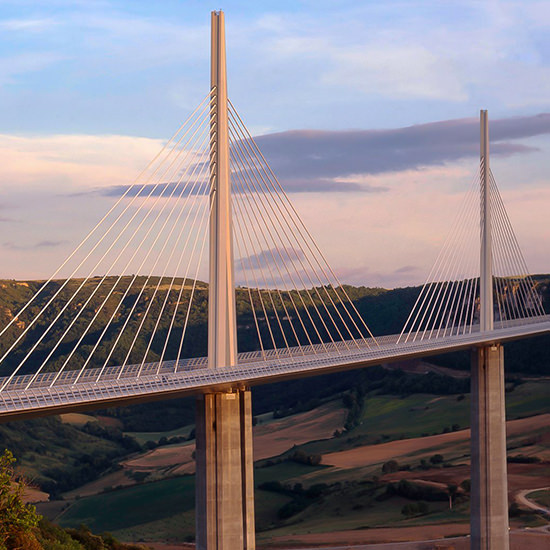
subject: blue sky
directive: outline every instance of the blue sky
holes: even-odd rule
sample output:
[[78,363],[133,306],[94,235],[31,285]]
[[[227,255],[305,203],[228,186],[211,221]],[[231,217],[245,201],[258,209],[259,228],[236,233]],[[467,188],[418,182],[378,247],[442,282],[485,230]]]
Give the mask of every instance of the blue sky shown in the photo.
[[[294,128],[388,128],[475,115],[479,108],[489,108],[493,117],[534,114],[547,108],[550,84],[549,8],[545,2],[362,1],[234,2],[226,2],[230,94],[251,126],[273,131]],[[44,1],[1,2],[0,76],[4,131],[16,132],[79,132],[116,133],[164,138],[191,107],[201,99],[208,84],[209,3],[185,0],[156,2]]]
[[[475,121],[480,108],[487,108],[491,119],[507,127],[496,147],[493,168],[501,187],[532,271],[550,271],[545,244],[550,236],[543,217],[548,208],[550,128],[535,116],[550,112],[550,9],[547,2],[527,1],[227,1],[221,6],[201,1],[17,1],[0,1],[0,159],[5,169],[0,174],[0,220],[5,234],[1,252],[6,260],[0,277],[43,277],[52,272],[108,204],[108,193],[85,196],[89,190],[128,183],[208,91],[210,9],[224,8],[227,24],[229,95],[254,134],[276,134],[262,139],[267,150],[289,153],[286,164],[272,152],[273,163],[283,171],[297,206],[336,270],[349,282],[390,286],[421,282],[433,260],[445,222],[455,206],[452,197],[475,169],[478,134]],[[326,177],[310,161],[321,133],[297,144],[295,130],[323,131]],[[346,220],[341,232],[327,231],[313,215],[320,207],[333,221]],[[437,210],[431,230],[422,223],[424,202]],[[420,200],[412,221],[402,224],[403,214],[416,196]],[[361,251],[346,244],[358,234],[370,235]],[[350,157],[349,143],[353,136],[355,158]],[[422,152],[413,146],[424,135]],[[369,193],[373,187],[384,188],[384,193]],[[386,221],[376,220],[382,210]]]

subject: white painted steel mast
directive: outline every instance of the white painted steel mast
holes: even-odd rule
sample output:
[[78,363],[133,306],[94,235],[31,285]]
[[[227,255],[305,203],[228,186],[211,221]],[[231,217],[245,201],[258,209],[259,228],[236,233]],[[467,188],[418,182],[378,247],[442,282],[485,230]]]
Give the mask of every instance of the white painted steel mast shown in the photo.
[[480,331],[487,331],[493,330],[493,280],[492,257],[491,217],[490,202],[490,188],[489,139],[488,116],[487,110],[480,110],[480,182],[481,186],[480,193],[481,227],[480,286]]
[[224,12],[212,12],[211,51],[211,87],[213,107],[211,118],[211,177],[210,254],[208,353],[210,368],[235,365],[237,360],[236,314],[234,282],[232,221],[228,134],[228,110]]

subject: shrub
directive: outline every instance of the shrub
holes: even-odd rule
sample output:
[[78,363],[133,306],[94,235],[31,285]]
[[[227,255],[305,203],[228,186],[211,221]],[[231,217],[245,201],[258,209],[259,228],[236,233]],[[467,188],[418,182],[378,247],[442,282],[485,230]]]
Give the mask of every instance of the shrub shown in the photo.
[[314,466],[319,465],[322,459],[321,455],[314,454],[312,455],[307,455],[303,450],[297,450],[289,456],[289,460],[299,463]]
[[416,515],[425,515],[429,513],[429,508],[427,503],[423,502],[416,503],[412,503],[404,505],[401,511],[402,514],[409,517]]
[[13,466],[15,459],[10,451],[6,450],[0,458],[0,548],[6,548],[5,543],[11,541],[10,546],[14,548],[37,548],[32,530],[39,524],[40,517],[33,506],[23,502],[22,497],[25,485],[21,479],[17,480]]
[[520,463],[529,464],[540,463],[541,461],[540,457],[534,456],[529,456],[523,455],[519,454],[521,455],[509,456],[507,458],[507,462],[512,463]]
[[289,502],[282,507],[278,512],[278,517],[283,520],[289,518],[305,509],[308,505],[307,501],[301,500],[294,500]]
[[382,469],[382,473],[384,474],[397,472],[399,470],[399,466],[398,462],[394,460],[391,460],[383,464]]

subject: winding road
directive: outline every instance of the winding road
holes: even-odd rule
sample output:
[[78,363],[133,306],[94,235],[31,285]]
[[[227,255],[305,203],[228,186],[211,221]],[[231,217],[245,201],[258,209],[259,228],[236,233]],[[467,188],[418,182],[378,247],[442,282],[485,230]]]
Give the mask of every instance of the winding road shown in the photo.
[[550,517],[550,508],[546,508],[535,502],[527,498],[527,495],[537,491],[550,490],[550,486],[537,489],[528,489],[522,490],[517,493],[515,497],[516,502],[519,504],[527,507],[538,512],[542,512]]

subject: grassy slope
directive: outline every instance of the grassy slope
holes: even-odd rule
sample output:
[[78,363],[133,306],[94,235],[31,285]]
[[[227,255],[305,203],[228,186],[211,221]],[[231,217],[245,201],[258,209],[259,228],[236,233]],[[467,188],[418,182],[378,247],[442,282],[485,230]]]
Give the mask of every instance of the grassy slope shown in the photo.
[[[437,397],[425,394],[416,394],[405,397],[386,395],[368,395],[360,424],[347,436],[320,442],[307,444],[302,447],[306,452],[323,454],[357,446],[404,438],[411,438],[442,433],[445,428],[451,428],[455,423],[462,429],[470,426],[470,399],[468,394],[462,399],[455,395]],[[516,387],[506,394],[506,412],[508,420],[550,412],[550,380],[529,381]]]
[[93,532],[116,531],[120,529],[152,522],[165,518],[168,510],[173,511],[185,512],[193,509],[194,505],[195,486],[194,477],[190,476],[183,477],[135,486],[125,489],[102,494],[79,500],[75,505],[67,510],[59,519],[59,523],[65,527],[75,527],[83,523],[89,526]]
[[542,490],[533,492],[528,494],[527,497],[531,500],[537,503],[546,508],[550,508],[550,490]]
[[[76,527],[84,523],[95,532],[111,531],[123,540],[159,540],[159,538],[183,540],[194,533],[194,515],[195,483],[194,476],[185,476],[178,478],[140,485],[79,500],[56,519],[63,527]],[[279,509],[291,499],[286,496],[260,490],[256,490],[256,524],[261,530],[271,527]],[[303,472],[307,467],[300,468],[297,464],[298,468],[290,468],[286,475],[293,476]],[[280,468],[278,475],[285,477]]]
[[137,441],[142,445],[149,441],[158,442],[162,437],[166,437],[168,440],[172,437],[180,437],[178,436],[188,437],[191,431],[194,427],[194,425],[188,425],[176,429],[167,431],[147,432],[125,432],[125,434],[133,438]]
[[[260,531],[269,530],[259,537],[266,540],[273,535],[300,532],[321,532],[336,529],[352,529],[388,525],[402,526],[425,522],[467,521],[468,513],[467,505],[458,505],[452,513],[448,511],[446,502],[429,502],[431,514],[421,518],[405,518],[401,513],[402,506],[410,501],[397,496],[383,502],[373,500],[383,489],[369,493],[367,484],[374,474],[380,475],[380,466],[339,472],[335,468],[320,466],[314,467],[287,461],[266,467],[257,468],[255,472],[256,487],[267,481],[277,481],[290,486],[300,483],[307,487],[315,483],[341,483],[336,490],[283,523],[277,521],[277,511],[292,498],[288,496],[256,489],[257,524]],[[111,492],[77,501],[60,519],[61,525],[77,525],[82,522],[89,522],[96,531],[112,530],[120,537],[127,540],[156,540],[160,538],[184,540],[194,533],[193,499],[193,477],[184,477]],[[426,433],[441,433],[444,427],[458,422],[463,428],[468,424],[469,398],[458,400],[456,396],[413,395],[405,398],[383,395],[368,398],[363,417],[363,423],[348,436],[380,439],[383,434],[395,439],[403,435],[412,437]],[[550,380],[529,381],[517,387],[507,395],[508,413],[509,419],[550,412]],[[302,446],[308,452],[326,452],[340,450],[345,436]],[[456,460],[463,456],[464,448],[442,449],[445,459]],[[149,503],[145,510],[134,512],[144,502]],[[110,510],[120,510],[114,519]],[[418,464],[418,458],[411,458],[411,463]]]
[[80,470],[84,467],[82,459],[84,455],[92,456],[96,461],[124,455],[126,452],[119,443],[83,432],[75,427],[61,422],[56,416],[47,418],[25,421],[21,421],[0,425],[0,445],[13,450],[18,459],[18,466],[28,478],[35,482],[54,481],[47,473],[56,470],[63,471],[68,474]]

